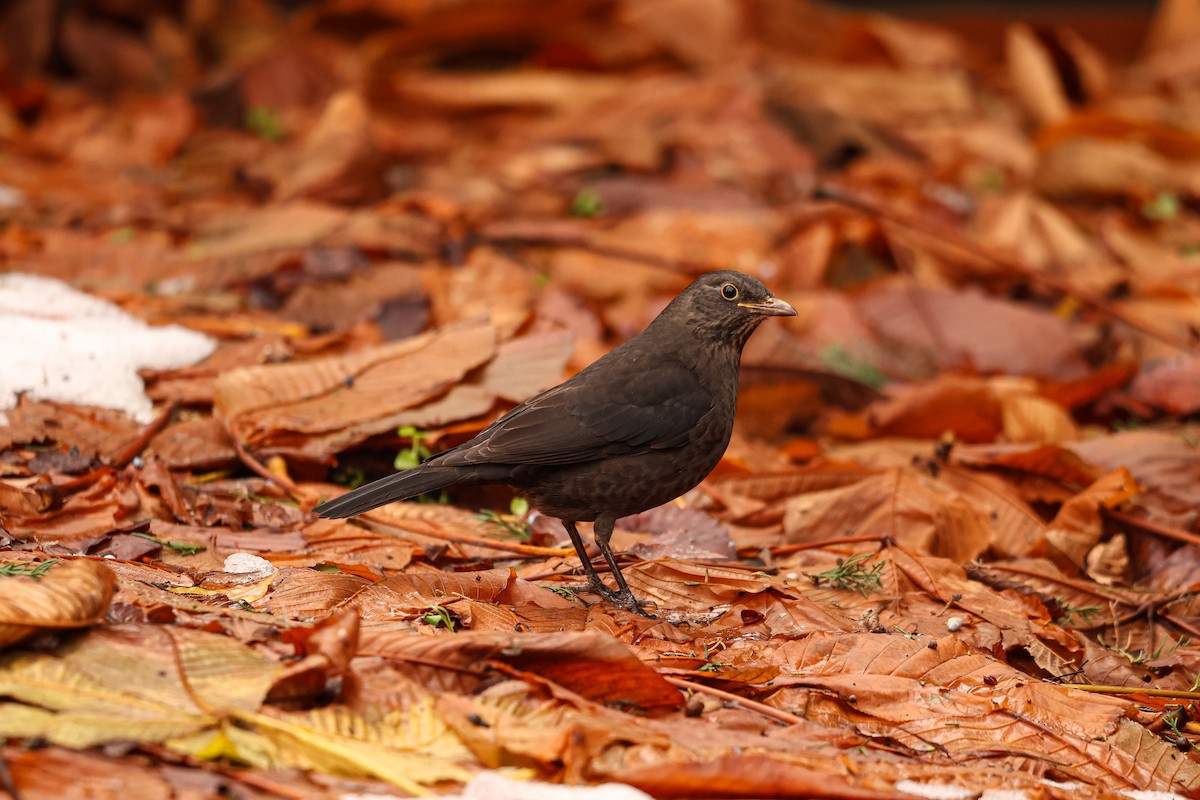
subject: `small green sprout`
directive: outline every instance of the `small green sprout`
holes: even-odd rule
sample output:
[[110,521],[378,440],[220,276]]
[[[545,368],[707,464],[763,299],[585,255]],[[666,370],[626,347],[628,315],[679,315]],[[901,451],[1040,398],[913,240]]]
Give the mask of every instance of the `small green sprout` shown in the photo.
[[881,573],[885,563],[881,561],[868,568],[862,562],[873,557],[875,553],[859,553],[839,562],[837,567],[815,574],[805,573],[813,582],[814,586],[825,585],[835,589],[852,589],[861,593],[863,597],[882,588],[882,578]]
[[571,203],[571,214],[576,217],[589,218],[598,216],[605,212],[605,204],[601,195],[595,189],[583,188],[577,194]]
[[444,627],[451,632],[455,632],[456,628],[456,621],[451,613],[444,607],[438,604],[432,604],[421,618],[422,621],[433,627]]
[[56,558],[37,563],[30,562],[20,563],[16,562],[0,563],[0,576],[20,576],[41,579],[53,567],[62,560]]
[[191,544],[160,539],[152,535],[135,531],[132,535],[152,542],[175,551],[184,556],[190,556],[207,550],[207,546]]
[[264,139],[271,142],[279,142],[283,137],[285,132],[278,114],[273,110],[264,106],[257,106],[247,110],[245,117],[245,127],[252,132]]

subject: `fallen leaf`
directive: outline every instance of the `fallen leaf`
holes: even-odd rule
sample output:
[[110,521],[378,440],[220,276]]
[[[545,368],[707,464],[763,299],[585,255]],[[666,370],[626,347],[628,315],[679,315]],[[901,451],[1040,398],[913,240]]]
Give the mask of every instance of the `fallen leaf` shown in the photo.
[[0,573],[0,643],[0,649],[40,632],[78,628],[95,624],[101,620],[112,598],[115,587],[114,575],[99,561],[83,559],[64,561],[52,559],[47,561],[26,560],[22,561],[4,560],[0,565],[9,569],[10,573]]

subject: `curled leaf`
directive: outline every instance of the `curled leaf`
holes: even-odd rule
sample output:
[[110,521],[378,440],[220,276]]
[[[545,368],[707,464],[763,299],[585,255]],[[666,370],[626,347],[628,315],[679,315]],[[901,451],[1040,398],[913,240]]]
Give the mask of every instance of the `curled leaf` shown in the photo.
[[105,565],[97,561],[83,559],[64,561],[56,560],[39,562],[0,562],[0,591],[0,647],[14,644],[42,630],[85,627],[99,621],[109,606],[115,587],[115,576]]

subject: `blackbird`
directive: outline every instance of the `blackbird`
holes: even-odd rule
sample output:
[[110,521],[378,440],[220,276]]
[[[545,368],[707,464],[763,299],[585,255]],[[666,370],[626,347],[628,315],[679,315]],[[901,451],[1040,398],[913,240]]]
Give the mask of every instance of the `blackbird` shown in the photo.
[[[456,485],[504,482],[523,492],[538,510],[561,519],[581,560],[591,589],[618,607],[645,614],[625,582],[610,545],[616,519],[664,504],[696,486],[717,465],[729,442],[734,421],[741,351],[749,336],[767,316],[795,316],[794,307],[772,296],[758,280],[736,271],[715,271],[701,276],[672,301],[641,334],[619,346],[561,384],[521,403],[467,442],[429,458],[420,465],[363,486],[314,508],[322,518],[346,518],[391,502]],[[615,578],[616,592],[604,585],[593,566],[575,524],[594,520],[594,540]]]

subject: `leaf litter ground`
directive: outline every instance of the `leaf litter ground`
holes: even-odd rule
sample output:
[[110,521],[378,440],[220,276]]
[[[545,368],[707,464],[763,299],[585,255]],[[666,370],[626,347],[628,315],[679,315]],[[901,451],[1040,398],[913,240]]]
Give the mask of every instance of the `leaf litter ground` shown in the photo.
[[[138,364],[145,396],[113,397],[139,339],[91,362],[46,345],[14,354],[56,380],[10,380],[0,454],[0,789],[24,797],[200,797],[500,796],[516,781],[608,785],[598,796],[711,797],[972,797],[1003,788],[1031,797],[1115,797],[1137,789],[1200,797],[1199,453],[1200,139],[1195,4],[1170,0],[1152,17],[1073,19],[1038,27],[957,16],[938,26],[773,0],[425,4],[314,2],[292,12],[255,0],[218,12],[216,6],[13,5],[0,62],[0,255],[6,271],[63,281],[127,321],[179,326],[216,343],[206,359]],[[572,591],[580,570],[561,526],[491,487],[384,507],[353,521],[317,520],[308,509],[336,492],[467,438],[512,404],[561,380],[638,331],[694,274],[715,267],[753,272],[801,313],[762,329],[746,350],[736,437],[715,473],[680,501],[621,521],[614,540],[633,591],[656,604],[658,621],[586,603]],[[30,301],[3,310],[48,330],[81,331],[82,314]]]

